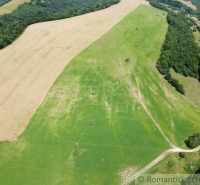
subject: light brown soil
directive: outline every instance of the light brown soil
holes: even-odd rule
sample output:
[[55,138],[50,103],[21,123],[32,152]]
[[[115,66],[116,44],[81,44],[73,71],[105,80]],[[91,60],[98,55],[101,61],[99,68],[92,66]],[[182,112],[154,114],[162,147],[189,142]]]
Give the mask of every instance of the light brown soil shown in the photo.
[[53,83],[62,71],[69,61],[108,31],[128,14],[141,4],[148,4],[148,2],[143,0],[123,0],[118,4],[107,9],[68,19],[56,21],[35,24],[28,27],[22,36],[11,45],[0,51],[0,115],[0,141],[14,141],[25,129],[33,115],[43,100]]
[[31,2],[31,0],[11,0],[11,1],[0,7],[0,15],[7,14],[11,13],[13,10],[17,9],[17,7],[21,4],[25,3],[26,2]]
[[178,0],[180,2],[191,8],[195,10],[197,10],[196,6],[191,3],[190,1]]

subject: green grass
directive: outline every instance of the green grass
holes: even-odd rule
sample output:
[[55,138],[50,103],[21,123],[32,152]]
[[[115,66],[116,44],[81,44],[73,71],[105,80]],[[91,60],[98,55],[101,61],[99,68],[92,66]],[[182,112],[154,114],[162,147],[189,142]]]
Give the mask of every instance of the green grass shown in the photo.
[[[141,5],[131,13],[101,38],[81,53],[70,62],[55,82],[24,132],[19,138],[17,143],[0,143],[0,184],[43,184],[65,184],[69,185],[100,184],[120,184],[121,179],[119,173],[124,171],[129,167],[140,169],[149,163],[166,150],[169,146],[139,102],[137,92],[141,92],[145,104],[154,118],[160,125],[170,140],[178,145],[182,145],[187,136],[194,133],[199,128],[200,112],[187,101],[169,85],[157,71],[155,67],[168,27],[166,17],[163,12],[152,7]],[[79,153],[74,155],[76,141],[78,143]],[[129,62],[124,61],[129,58]]]
[[0,15],[7,14],[11,13],[13,10],[17,9],[17,7],[21,4],[25,3],[26,2],[31,2],[31,0],[13,0],[4,5],[0,7]]
[[[179,153],[175,153],[170,155],[164,160],[160,162],[146,173],[147,174],[194,174],[199,168],[200,161],[199,158],[200,152],[198,151],[199,152],[189,153],[185,153],[185,158],[181,158],[179,155]],[[193,164],[193,166],[196,162],[195,168],[194,169],[188,168],[189,166]],[[171,163],[172,165],[169,164]]]
[[193,32],[195,40],[195,41],[198,45],[199,47],[200,45],[200,34],[198,30],[195,32]]

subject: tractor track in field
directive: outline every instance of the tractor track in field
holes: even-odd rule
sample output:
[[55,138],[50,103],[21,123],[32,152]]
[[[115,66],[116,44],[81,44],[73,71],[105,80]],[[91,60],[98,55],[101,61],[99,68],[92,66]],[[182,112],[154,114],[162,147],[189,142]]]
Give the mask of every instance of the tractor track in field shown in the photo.
[[158,163],[159,162],[169,155],[173,153],[177,153],[182,152],[189,153],[196,152],[200,150],[200,146],[196,148],[192,149],[182,149],[174,145],[167,137],[164,133],[162,129],[159,125],[155,120],[145,105],[142,99],[142,95],[140,91],[139,84],[139,82],[136,77],[136,80],[138,89],[138,93],[139,103],[141,104],[145,111],[151,119],[164,138],[169,144],[171,147],[171,148],[164,152],[154,160],[147,165],[139,171],[138,172],[131,175],[122,182],[121,185],[127,185],[131,183],[133,181],[138,177],[143,174]]
[[17,40],[7,47],[1,50],[0,51],[0,104],[0,141],[17,141],[18,136],[22,134],[28,124],[54,82],[69,62],[76,56],[95,41],[101,37],[126,16],[141,4],[150,5],[146,0],[122,0],[117,4],[106,9],[71,18],[34,24],[29,26]]

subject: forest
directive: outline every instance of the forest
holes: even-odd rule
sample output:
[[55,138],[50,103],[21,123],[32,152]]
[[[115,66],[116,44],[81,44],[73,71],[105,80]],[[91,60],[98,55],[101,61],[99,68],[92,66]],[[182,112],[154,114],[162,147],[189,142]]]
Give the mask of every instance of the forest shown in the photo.
[[188,76],[198,79],[200,79],[200,49],[196,43],[194,37],[193,33],[193,29],[199,29],[195,21],[189,17],[184,15],[187,14],[192,10],[185,8],[180,7],[185,7],[182,3],[175,1],[172,4],[171,1],[166,1],[165,3],[169,2],[170,5],[172,5],[175,7],[179,7],[182,9],[183,10],[176,13],[169,9],[166,5],[163,4],[163,0],[149,0],[150,4],[155,7],[165,11],[168,13],[167,17],[167,21],[169,25],[168,30],[164,44],[163,44],[160,56],[157,62],[157,68],[160,73],[164,75],[166,80],[180,92],[184,95],[184,90],[181,84],[179,84],[177,80],[175,82],[169,78],[170,68],[173,68],[176,72],[181,74],[187,77]]
[[196,43],[195,42],[192,30],[190,27],[191,22],[188,22],[187,18],[183,16],[180,14],[173,13],[169,13],[167,17],[167,20],[169,24],[168,33],[167,33],[165,42],[162,48],[162,51],[159,59],[157,65],[158,70],[163,74],[167,74],[169,72],[169,68],[173,68],[176,72],[181,74],[185,76],[190,76],[199,79],[199,64],[200,58],[199,56],[200,50]]
[[55,20],[67,18],[83,14],[99,10],[106,8],[114,4],[116,4],[121,0],[63,0],[43,0],[45,1],[37,0],[31,0],[31,3],[25,3],[21,5],[15,10],[9,14],[5,14],[0,16],[0,49],[1,49],[12,43],[16,38],[18,38],[29,25],[40,22]]

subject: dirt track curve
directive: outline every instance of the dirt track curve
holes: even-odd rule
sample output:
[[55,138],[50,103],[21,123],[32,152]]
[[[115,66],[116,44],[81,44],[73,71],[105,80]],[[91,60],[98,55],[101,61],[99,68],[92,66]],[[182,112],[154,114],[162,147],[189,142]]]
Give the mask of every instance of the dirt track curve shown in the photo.
[[174,153],[183,152],[187,153],[196,152],[200,150],[200,146],[194,149],[189,150],[183,149],[176,147],[178,148],[173,148],[168,150],[163,153],[158,157],[146,166],[143,168],[138,172],[132,175],[131,175],[120,184],[122,185],[127,185],[131,183],[133,181],[138,177],[143,174],[155,165],[162,160],[167,156],[170,154]]
[[200,150],[200,146],[194,149],[182,149],[174,145],[168,138],[164,133],[162,129],[159,125],[155,120],[152,115],[146,107],[141,94],[140,89],[139,83],[138,79],[135,80],[137,81],[138,99],[139,103],[141,104],[145,111],[151,119],[157,128],[171,148],[163,153],[154,160],[151,162],[146,166],[139,171],[135,173],[136,172],[134,172],[128,176],[125,180],[122,181],[121,185],[127,185],[134,181],[135,179],[146,172],[155,165],[162,160],[167,156],[173,153],[183,152],[187,153],[196,152]]

